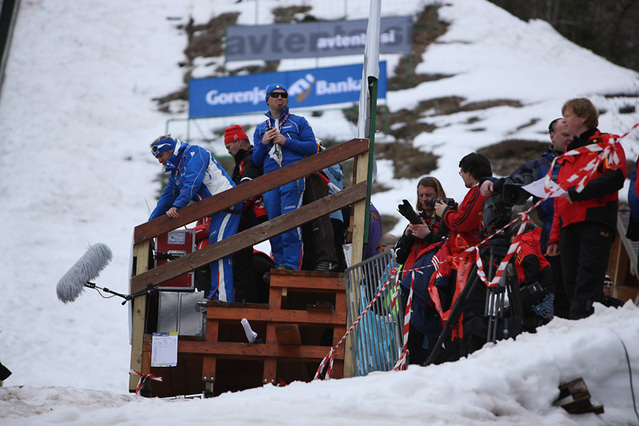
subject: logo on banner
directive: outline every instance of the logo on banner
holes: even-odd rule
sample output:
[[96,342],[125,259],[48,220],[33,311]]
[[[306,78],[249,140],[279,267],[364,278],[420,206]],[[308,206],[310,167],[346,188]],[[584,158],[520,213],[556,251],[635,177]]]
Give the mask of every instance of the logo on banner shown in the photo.
[[[189,82],[189,114],[190,118],[221,116],[264,111],[267,107],[265,103],[265,87],[278,81],[288,87],[289,101],[289,108],[309,107],[358,101],[361,89],[362,64],[352,64],[343,66],[251,75],[200,79],[194,79]],[[386,94],[386,63],[382,61],[380,67],[378,98],[383,99]]]
[[312,91],[314,84],[316,80],[312,74],[308,73],[304,77],[297,80],[289,87],[288,92],[290,96],[296,97],[296,101],[300,103],[303,102]]

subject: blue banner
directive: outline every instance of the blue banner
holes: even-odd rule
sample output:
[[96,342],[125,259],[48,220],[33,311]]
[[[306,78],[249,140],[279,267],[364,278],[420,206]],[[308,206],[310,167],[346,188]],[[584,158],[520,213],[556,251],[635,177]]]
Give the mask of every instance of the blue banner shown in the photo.
[[[194,118],[228,116],[249,113],[264,112],[268,110],[265,99],[265,90],[268,85],[278,83],[285,85],[288,89],[289,98],[288,107],[292,109],[359,101],[363,68],[362,64],[352,65],[250,75],[189,80],[189,117]],[[380,62],[380,70],[378,88],[378,100],[386,97],[387,85],[386,62]]]

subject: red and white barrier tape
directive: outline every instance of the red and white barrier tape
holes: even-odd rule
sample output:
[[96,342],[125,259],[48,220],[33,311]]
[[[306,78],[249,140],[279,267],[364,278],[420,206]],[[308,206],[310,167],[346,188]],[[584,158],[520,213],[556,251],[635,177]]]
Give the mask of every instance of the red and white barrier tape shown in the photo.
[[137,385],[136,390],[136,395],[139,395],[141,390],[145,383],[147,379],[149,379],[157,381],[162,382],[162,377],[154,375],[155,374],[148,374],[146,375],[139,372],[133,369],[130,369],[129,374],[131,375],[133,374],[139,376],[140,378]]
[[[403,337],[403,347],[402,354],[393,368],[393,371],[401,370],[405,370],[406,366],[408,349],[408,340],[410,324],[410,320],[412,311],[412,303],[414,283],[414,275],[416,271],[411,271],[411,281],[410,290],[406,306],[404,318]],[[416,272],[421,273],[421,270]]]
[[[525,222],[531,221],[529,214],[534,209],[549,198],[553,196],[557,189],[551,189],[549,183],[556,160],[562,156],[577,155],[589,152],[596,152],[601,151],[599,155],[578,173],[569,178],[569,182],[579,181],[577,192],[583,190],[587,180],[594,172],[601,162],[608,160],[609,164],[617,164],[621,160],[613,149],[615,144],[625,137],[633,130],[639,126],[639,122],[621,137],[612,139],[602,144],[591,144],[565,153],[555,158],[545,178],[544,184],[547,194],[527,210],[521,213],[507,224],[487,237],[476,245],[467,247],[464,251],[441,262],[435,258],[437,263],[404,271],[412,273],[428,267],[436,267],[433,276],[437,275],[444,266],[464,257],[465,253],[476,252],[476,263],[479,278],[489,287],[497,285],[509,261],[518,248],[524,228]],[[509,248],[507,254],[501,262],[493,279],[489,282],[484,272],[483,264],[479,255],[479,248],[485,245],[492,238],[499,234],[521,218],[522,224]],[[323,369],[330,360],[330,364],[325,375],[325,380],[329,379],[333,364],[335,350],[339,347],[365,314],[384,291],[391,281],[398,273],[398,269],[393,269],[389,278],[383,287],[362,312],[336,345],[330,348],[329,352],[322,361],[315,375],[314,380],[319,378]],[[407,349],[408,332],[410,321],[410,309],[412,302],[414,274],[411,278],[411,287],[404,320],[404,346],[403,351],[393,370],[405,369]],[[399,285],[393,299],[393,309],[395,299]]]
[[350,333],[358,324],[366,313],[370,310],[372,306],[381,295],[396,276],[399,271],[395,268],[389,271],[389,277],[382,287],[365,308],[355,321],[349,328],[336,345],[331,347],[328,353],[321,362],[314,377],[314,380],[319,379],[324,368],[328,363],[328,367],[325,375],[324,380],[330,379],[333,367],[335,351],[342,345],[346,338]]

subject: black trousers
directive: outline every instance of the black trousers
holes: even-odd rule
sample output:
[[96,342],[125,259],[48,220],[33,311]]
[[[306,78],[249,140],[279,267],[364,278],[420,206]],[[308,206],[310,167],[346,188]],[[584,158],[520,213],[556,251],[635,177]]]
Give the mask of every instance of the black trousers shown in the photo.
[[570,302],[567,296],[563,280],[561,261],[561,255],[556,256],[550,256],[546,257],[550,264],[552,270],[554,290],[555,297],[554,302],[554,315],[563,318],[569,318]]
[[603,297],[603,282],[608,265],[611,247],[615,237],[615,233],[613,229],[606,225],[594,222],[581,222],[569,225],[561,229],[560,238],[560,249],[563,281],[567,296],[570,303],[569,314],[569,319],[579,319],[587,317],[594,312],[593,302],[600,302]]
[[[259,287],[262,285],[261,274],[259,279],[255,278],[253,272],[254,267],[253,262],[253,247],[251,246],[237,252],[233,256],[233,267],[235,294],[235,302],[260,302],[260,294]],[[238,228],[238,233],[266,221],[266,217],[257,220],[252,205],[242,212]]]
[[[320,261],[325,261],[337,263],[339,259],[336,250],[334,238],[334,233],[330,215],[328,214],[315,219],[307,224],[303,225],[304,252],[303,269],[313,269]],[[316,174],[312,174],[306,180],[306,184],[303,196],[303,204],[307,205],[328,195],[328,185]]]

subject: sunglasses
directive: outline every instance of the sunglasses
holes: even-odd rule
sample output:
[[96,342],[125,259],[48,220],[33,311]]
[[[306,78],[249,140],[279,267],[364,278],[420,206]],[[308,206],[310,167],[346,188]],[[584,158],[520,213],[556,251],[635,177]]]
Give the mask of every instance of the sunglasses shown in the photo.
[[269,96],[272,98],[276,98],[280,97],[284,99],[286,99],[288,96],[289,95],[285,92],[271,92]]
[[606,286],[611,286],[612,288],[613,284],[613,283],[609,281],[607,281],[603,283],[605,287]]

